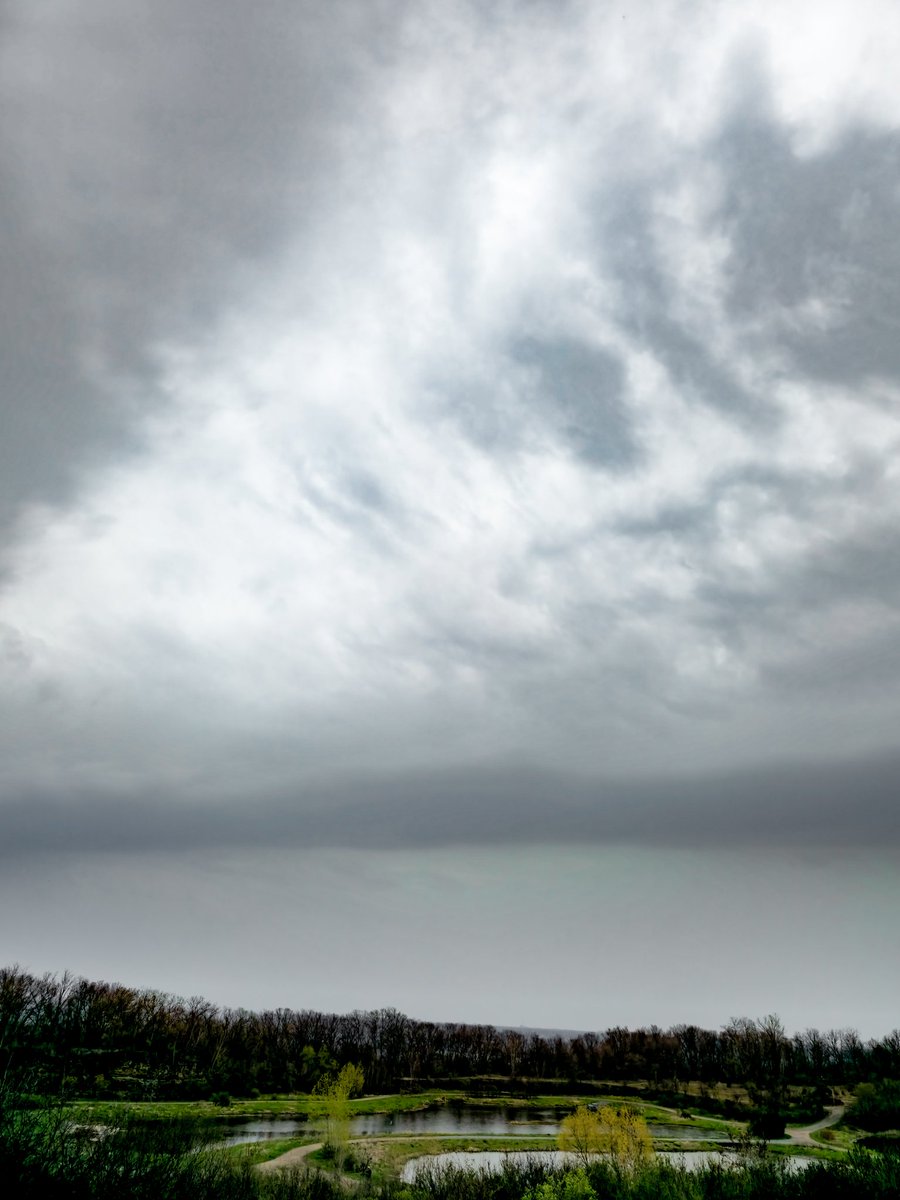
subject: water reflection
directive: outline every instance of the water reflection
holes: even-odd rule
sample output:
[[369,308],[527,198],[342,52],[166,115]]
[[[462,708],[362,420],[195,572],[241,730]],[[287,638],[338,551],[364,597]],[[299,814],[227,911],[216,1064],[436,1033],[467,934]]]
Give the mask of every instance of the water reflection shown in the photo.
[[556,1136],[560,1122],[569,1110],[561,1109],[532,1110],[512,1108],[487,1108],[459,1105],[385,1114],[354,1117],[351,1123],[351,1136],[377,1135],[390,1133],[421,1136],[437,1135],[524,1136],[541,1135]]
[[295,1119],[260,1118],[237,1122],[229,1122],[230,1132],[223,1140],[224,1145],[233,1145],[278,1139],[297,1137],[310,1132],[312,1128],[307,1122],[300,1122]]
[[[567,1109],[525,1109],[510,1107],[498,1108],[459,1105],[441,1106],[406,1112],[361,1115],[351,1118],[350,1137],[378,1136],[391,1134],[410,1136],[557,1136],[562,1119],[569,1113]],[[313,1135],[322,1128],[315,1123],[281,1118],[257,1118],[231,1124],[226,1143],[230,1145],[279,1138],[295,1137],[302,1133]],[[687,1141],[727,1141],[728,1135],[723,1131],[698,1128],[687,1125],[651,1124],[649,1128],[652,1136]]]
[[[401,1174],[401,1180],[408,1183],[414,1181],[420,1172],[450,1167],[493,1173],[500,1171],[505,1163],[525,1163],[530,1160],[539,1159],[555,1166],[576,1165],[577,1161],[573,1156],[558,1150],[541,1151],[489,1151],[479,1152],[455,1151],[416,1158],[406,1163]],[[740,1160],[735,1153],[727,1151],[695,1151],[690,1153],[676,1152],[659,1152],[656,1157],[695,1172],[711,1162],[735,1164]],[[806,1169],[816,1159],[794,1156],[785,1158],[788,1171],[794,1172]]]

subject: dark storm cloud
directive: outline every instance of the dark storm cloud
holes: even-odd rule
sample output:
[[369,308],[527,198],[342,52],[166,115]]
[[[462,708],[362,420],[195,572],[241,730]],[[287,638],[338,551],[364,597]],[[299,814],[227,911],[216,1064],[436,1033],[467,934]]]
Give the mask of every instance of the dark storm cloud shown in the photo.
[[800,656],[797,660],[774,661],[762,671],[762,682],[785,699],[793,695],[808,704],[820,701],[826,696],[838,697],[846,704],[860,697],[884,696],[887,702],[900,684],[900,638],[897,628],[887,631],[876,629],[864,632],[852,642],[836,638],[813,655]]
[[802,156],[795,152],[787,129],[759,113],[748,113],[726,126],[713,152],[725,173],[724,195],[717,217],[726,226],[731,243],[729,305],[737,318],[777,315],[812,301],[828,306],[822,324],[786,322],[778,336],[799,371],[817,380],[855,384],[879,375],[896,379],[900,373],[900,240],[896,237],[898,188],[900,184],[900,135],[858,128],[849,129],[832,148]]
[[475,768],[323,784],[293,797],[256,797],[252,803],[220,800],[214,805],[189,804],[148,794],[48,796],[36,793],[4,807],[2,853],[7,859],[35,853],[148,852],[218,847],[336,847],[380,850],[495,845],[616,845],[726,849],[746,847],[818,848],[833,852],[865,847],[888,850],[900,848],[900,757],[895,754],[836,764],[767,766],[724,773],[637,780],[587,780],[541,769],[524,770],[520,767]]
[[0,160],[2,164],[0,274],[3,436],[0,440],[0,519],[7,520],[24,500],[63,498],[80,467],[133,450],[144,403],[165,403],[154,387],[156,346],[168,338],[202,337],[287,239],[304,235],[310,216],[340,189],[335,147],[358,117],[368,71],[387,46],[381,15],[399,6],[340,5],[332,8],[274,0],[253,8],[234,0],[209,5],[164,0],[156,4],[106,3],[53,12],[25,3],[6,7],[0,109]]
[[893,524],[885,526],[876,517],[852,539],[837,540],[824,551],[810,556],[804,570],[791,587],[788,580],[784,589],[788,595],[795,591],[799,603],[805,607],[828,604],[837,600],[858,599],[871,601],[900,613],[900,531]]
[[499,350],[489,379],[465,362],[459,366],[459,378],[434,381],[435,409],[459,425],[476,445],[495,455],[514,455],[548,436],[561,442],[570,452],[595,469],[615,471],[633,466],[640,453],[625,392],[623,363],[612,350],[582,341],[573,336],[518,334]]
[[[754,622],[791,628],[802,617],[828,611],[851,602],[872,605],[885,619],[892,613],[900,615],[900,535],[894,525],[885,526],[876,518],[847,538],[835,536],[800,559],[762,574],[738,588],[721,573],[714,579],[711,572],[698,579],[696,597],[700,621],[713,620],[725,627],[751,626]],[[779,497],[802,495],[806,489],[800,480],[770,492],[768,499],[776,505]],[[705,509],[702,518],[696,513],[699,530],[715,522],[715,506]],[[847,488],[847,503],[852,498],[858,503],[865,494],[865,488]],[[860,616],[852,633],[864,636],[867,632]],[[846,637],[841,651],[853,654],[851,637]],[[829,656],[837,647],[818,647],[815,653]],[[695,539],[694,550],[699,549],[703,533],[694,528]],[[796,514],[804,499],[798,498],[796,506],[789,510]],[[814,487],[807,493],[808,499],[820,489]],[[685,545],[685,553],[691,554],[690,545]],[[868,660],[871,656],[867,649],[863,651]]]
[[59,500],[69,482],[71,466],[89,447],[99,454],[126,451],[130,440],[126,415],[104,392],[86,378],[78,360],[84,321],[77,309],[77,299],[53,255],[28,229],[28,217],[12,195],[8,166],[9,157],[0,151],[0,173],[7,178],[0,180],[0,224],[9,234],[0,240],[0,292],[0,415],[4,435],[0,439],[0,521],[8,520],[22,500],[38,497]]
[[[775,704],[789,696],[806,693],[811,706],[822,707],[827,699],[840,705],[868,692],[874,697],[900,684],[900,538],[896,526],[879,519],[881,468],[877,461],[847,473],[843,480],[826,482],[804,473],[759,470],[738,472],[716,479],[699,504],[658,511],[650,518],[623,522],[620,530],[640,543],[668,547],[676,545],[695,581],[686,613],[697,645],[712,634],[741,651],[763,639],[770,646],[758,659],[757,695]],[[806,552],[739,578],[717,559],[721,539],[720,506],[748,504],[763,517],[789,513],[792,519],[816,523],[839,502],[864,511],[869,496],[872,516],[847,532],[824,537]],[[650,610],[662,616],[670,606],[665,594],[645,598]]]
[[665,505],[649,516],[627,517],[616,522],[615,529],[627,536],[651,538],[663,535],[671,535],[683,540],[687,545],[704,542],[714,537],[722,504],[750,495],[761,509],[771,511],[788,511],[803,519],[814,517],[818,504],[841,486],[851,495],[855,488],[867,482],[863,472],[837,484],[813,472],[801,469],[792,471],[761,464],[752,464],[715,473],[700,497],[688,504]]
[[665,172],[650,190],[626,191],[611,204],[599,205],[596,220],[596,237],[601,249],[605,269],[611,270],[620,288],[622,306],[616,317],[626,331],[649,349],[666,370],[674,386],[685,398],[707,405],[739,421],[753,425],[776,419],[777,410],[765,396],[749,392],[726,362],[717,357],[709,337],[710,330],[696,331],[678,317],[680,280],[659,259],[655,246],[653,204],[674,183]]
[[[900,135],[852,125],[828,148],[799,154],[793,131],[773,115],[769,72],[751,57],[738,72],[732,113],[695,162],[698,170],[715,167],[721,197],[709,216],[709,233],[723,238],[729,244],[726,303],[729,316],[749,352],[771,353],[777,348],[787,356],[784,377],[844,385],[880,377],[896,379],[900,368],[900,240],[896,237],[900,158]],[[683,169],[667,165],[651,187],[627,188],[597,200],[594,229],[606,269],[611,270],[621,289],[620,323],[652,351],[680,393],[760,430],[773,431],[780,418],[779,406],[762,389],[750,389],[716,349],[712,331],[687,324],[678,314],[682,282],[659,257],[654,235],[655,203],[679,182]]]
[[770,568],[752,581],[760,604],[768,605],[778,599],[784,611],[827,607],[845,599],[868,599],[893,609],[900,605],[900,535],[892,522],[886,523],[879,515],[881,489],[885,487],[885,461],[874,455],[858,463],[852,463],[837,477],[826,477],[804,469],[794,470],[756,465],[717,473],[699,498],[690,504],[666,505],[647,516],[625,518],[615,523],[615,531],[638,541],[677,541],[698,572],[698,600],[714,603],[718,594],[722,607],[727,608],[732,595],[738,608],[743,607],[737,597],[748,590],[731,589],[726,578],[713,579],[706,556],[722,535],[723,509],[737,507],[750,509],[756,517],[789,514],[792,519],[814,527],[829,504],[854,506],[864,514],[850,534],[833,533],[818,546],[776,569]]
[[574,453],[593,466],[610,469],[621,468],[632,464],[637,454],[637,445],[623,391],[623,370],[620,361],[612,354],[602,349],[567,341],[527,337],[517,341],[512,350],[512,359],[526,370],[528,378],[525,388],[528,399],[535,408],[543,409]]
[[[359,846],[519,843],[724,847],[790,845],[838,848],[853,846],[897,846],[900,836],[900,817],[896,801],[900,779],[900,757],[893,755],[872,760],[825,766],[779,766],[717,774],[625,781],[586,781],[540,771],[505,770],[450,773],[417,780],[398,780],[367,790],[366,800],[356,806],[338,804],[311,822],[310,840],[331,844],[331,837],[349,837]],[[334,834],[326,831],[330,819],[337,823]]]

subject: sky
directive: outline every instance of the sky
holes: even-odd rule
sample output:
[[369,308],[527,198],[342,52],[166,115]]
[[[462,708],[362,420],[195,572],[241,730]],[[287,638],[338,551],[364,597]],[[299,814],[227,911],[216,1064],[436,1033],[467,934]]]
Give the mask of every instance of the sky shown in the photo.
[[868,1038],[900,1026],[900,146],[900,8],[891,0],[643,0],[639,5],[559,0],[258,0],[0,0],[0,960],[255,1008],[398,1008],[418,1018],[581,1029],[688,1021],[716,1029],[733,1017],[778,1012],[789,1029],[855,1027]]

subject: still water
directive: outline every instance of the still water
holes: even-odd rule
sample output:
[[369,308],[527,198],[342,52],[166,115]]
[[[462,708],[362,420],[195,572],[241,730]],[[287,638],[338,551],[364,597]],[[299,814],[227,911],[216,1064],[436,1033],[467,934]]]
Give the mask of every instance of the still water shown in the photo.
[[[464,1106],[438,1106],[426,1109],[388,1114],[359,1115],[351,1119],[350,1137],[392,1134],[412,1136],[556,1136],[560,1123],[569,1110],[563,1109],[530,1110],[513,1108],[488,1108]],[[270,1119],[257,1118],[231,1124],[226,1143],[232,1144],[316,1134],[317,1123],[274,1118]],[[675,1138],[686,1141],[723,1141],[728,1139],[724,1132],[677,1125],[652,1125],[648,1126],[652,1135],[663,1138]]]
[[414,1111],[358,1117],[351,1122],[351,1136],[364,1136],[368,1134],[400,1134],[420,1136],[478,1135],[483,1136],[541,1135],[556,1136],[560,1122],[569,1110],[561,1109],[532,1110],[512,1108],[488,1108],[461,1105],[457,1106],[442,1106]]
[[[413,1159],[406,1163],[401,1174],[402,1182],[413,1182],[420,1172],[450,1167],[492,1172],[498,1172],[506,1162],[524,1162],[536,1158],[561,1166],[574,1164],[574,1157],[557,1150],[526,1152],[473,1152],[455,1151]],[[691,1153],[663,1152],[657,1156],[689,1170],[698,1170],[711,1161],[736,1163],[738,1156],[726,1151],[696,1151]],[[807,1168],[815,1159],[796,1156],[787,1158],[788,1170],[793,1172]]]
[[[541,1135],[555,1136],[566,1110],[526,1110],[511,1108],[491,1109],[474,1106],[437,1106],[432,1108],[389,1114],[372,1114],[353,1117],[350,1123],[350,1137],[357,1137],[391,1134],[414,1136],[437,1136],[470,1135],[490,1136]],[[255,1118],[244,1121],[229,1122],[229,1133],[225,1141],[229,1145],[273,1139],[295,1137],[303,1134],[314,1135],[320,1127],[315,1121],[305,1122],[282,1118]]]
[[289,1119],[266,1118],[228,1122],[229,1132],[222,1142],[227,1146],[276,1139],[292,1138],[312,1133],[315,1127],[308,1123]]

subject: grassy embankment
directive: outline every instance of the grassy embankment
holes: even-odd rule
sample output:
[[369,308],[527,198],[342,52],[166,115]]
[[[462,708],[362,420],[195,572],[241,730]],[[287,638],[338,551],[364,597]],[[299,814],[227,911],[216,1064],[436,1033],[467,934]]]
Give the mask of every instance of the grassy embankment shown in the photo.
[[[350,1101],[351,1115],[381,1115],[422,1110],[443,1105],[528,1111],[555,1109],[572,1110],[583,1103],[628,1104],[641,1112],[649,1122],[690,1125],[697,1128],[730,1129],[735,1123],[693,1111],[688,1115],[633,1096],[611,1094],[596,1098],[579,1095],[538,1095],[527,1097],[497,1096],[492,1097],[472,1096],[461,1090],[446,1089],[376,1096],[364,1096]],[[207,1101],[113,1101],[75,1100],[70,1106],[72,1113],[85,1122],[106,1123],[118,1116],[127,1115],[138,1120],[165,1120],[183,1117],[229,1121],[243,1118],[262,1117],[304,1120],[314,1118],[321,1110],[321,1098],[307,1094],[297,1093],[248,1099],[234,1099],[226,1107]]]
[[[113,1101],[75,1100],[69,1108],[83,1120],[104,1123],[118,1116],[127,1115],[140,1120],[165,1120],[183,1117],[223,1120],[257,1117],[308,1119],[321,1111],[322,1098],[302,1093],[247,1099],[234,1099],[226,1107],[207,1101]],[[420,1093],[362,1097],[350,1101],[351,1115],[370,1115],[419,1110],[455,1099],[468,1101],[463,1092],[425,1091]]]
[[848,1128],[842,1122],[822,1130],[811,1133],[812,1140],[822,1147],[841,1152],[849,1151],[861,1135],[862,1131]]

